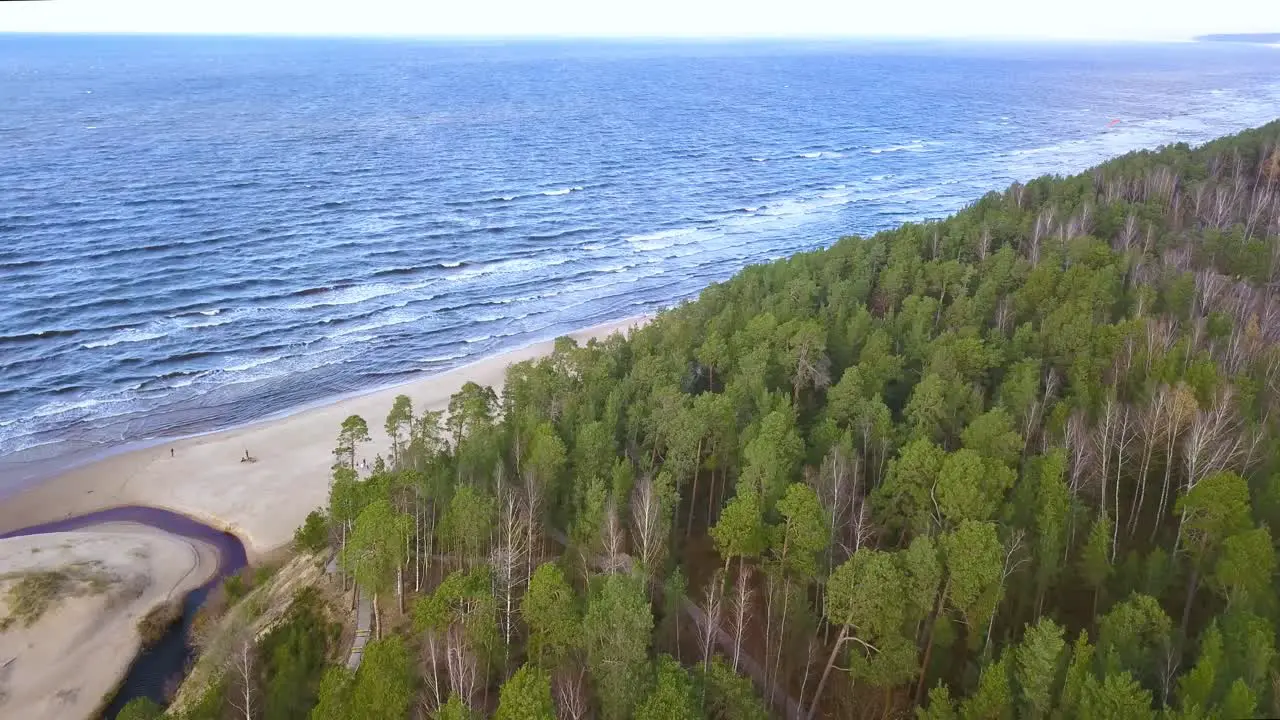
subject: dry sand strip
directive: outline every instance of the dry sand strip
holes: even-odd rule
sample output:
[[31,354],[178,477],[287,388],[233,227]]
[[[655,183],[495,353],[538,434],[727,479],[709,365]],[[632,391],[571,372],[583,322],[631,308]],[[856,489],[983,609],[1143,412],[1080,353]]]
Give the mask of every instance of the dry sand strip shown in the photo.
[[[250,563],[287,543],[308,512],[327,503],[332,451],[342,419],[357,413],[368,421],[373,441],[360,447],[361,455],[371,461],[376,453],[386,454],[390,442],[381,426],[395,396],[403,393],[411,398],[416,412],[446,408],[450,396],[469,380],[500,390],[509,364],[549,354],[555,342],[547,341],[489,358],[451,371],[270,420],[120,454],[71,470],[0,501],[0,533],[111,507],[133,505],[158,507],[181,513],[213,527],[234,533],[243,541]],[[570,333],[579,342],[605,337],[646,323],[649,317],[639,316]],[[246,451],[257,461],[240,462]]]
[[[110,523],[74,531],[21,536],[0,540],[0,668],[0,717],[60,720],[90,717],[119,686],[141,647],[139,621],[164,603],[181,601],[187,593],[209,580],[218,568],[217,551],[209,545],[140,524]],[[34,614],[23,615],[19,608],[31,608],[33,597],[42,608]]]

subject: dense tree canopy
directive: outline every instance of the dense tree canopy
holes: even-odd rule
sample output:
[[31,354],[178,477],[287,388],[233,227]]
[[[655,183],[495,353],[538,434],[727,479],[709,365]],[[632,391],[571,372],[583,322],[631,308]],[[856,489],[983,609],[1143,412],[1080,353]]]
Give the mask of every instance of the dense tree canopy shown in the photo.
[[469,382],[440,413],[416,414],[407,398],[390,409],[390,465],[356,478],[354,456],[365,422],[348,419],[340,435],[328,521],[331,539],[357,583],[380,595],[413,593],[413,623],[388,620],[409,642],[377,647],[378,670],[331,671],[315,687],[317,719],[373,691],[397,719],[413,693],[427,713],[528,717],[615,718],[683,717],[1190,718],[1280,714],[1274,525],[1280,518],[1280,450],[1273,411],[1280,399],[1280,305],[1273,297],[1280,270],[1280,123],[1192,149],[1184,145],[1131,154],[1071,178],[1042,178],[987,195],[947,220],[917,223],[745,270],[630,334],[581,345],[561,338],[551,355],[512,366],[501,392]]

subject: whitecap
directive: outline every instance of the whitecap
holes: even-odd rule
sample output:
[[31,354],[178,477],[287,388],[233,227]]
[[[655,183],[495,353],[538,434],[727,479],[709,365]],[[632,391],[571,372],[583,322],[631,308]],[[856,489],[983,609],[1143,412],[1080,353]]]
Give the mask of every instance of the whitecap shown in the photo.
[[167,333],[130,328],[116,332],[106,339],[82,344],[83,348],[90,349],[108,347],[123,343],[131,343],[148,341],[165,337]]
[[646,251],[663,249],[676,244],[676,239],[698,232],[696,228],[679,228],[628,237],[626,241],[639,250]]
[[254,368],[281,360],[284,356],[273,356],[265,358],[250,359],[234,365],[224,366],[221,370],[228,373],[242,372]]
[[596,272],[603,274],[611,274],[625,271],[636,267],[636,263],[623,263],[621,264],[608,266],[596,269]]
[[545,196],[554,196],[565,195],[576,191],[580,191],[584,189],[582,186],[573,186],[573,187],[542,191],[541,194]]
[[915,140],[910,143],[871,149],[870,152],[873,154],[879,154],[883,153],[904,151],[917,152],[926,150],[926,143],[922,140]]
[[425,358],[420,362],[427,363],[438,363],[468,357],[469,354],[464,352],[460,352],[447,355]]
[[426,286],[426,282],[407,285],[398,285],[383,283],[349,286],[343,288],[327,290],[306,296],[299,300],[285,304],[286,309],[303,310],[317,307],[356,304],[377,298],[420,289]]
[[562,256],[553,259],[529,258],[512,259],[483,264],[465,269],[459,272],[446,276],[446,280],[452,282],[471,279],[492,274],[519,273],[560,265],[569,262],[571,258],[567,256]]
[[184,326],[189,329],[198,329],[221,326],[234,322],[234,318],[228,317],[202,322],[190,323]]

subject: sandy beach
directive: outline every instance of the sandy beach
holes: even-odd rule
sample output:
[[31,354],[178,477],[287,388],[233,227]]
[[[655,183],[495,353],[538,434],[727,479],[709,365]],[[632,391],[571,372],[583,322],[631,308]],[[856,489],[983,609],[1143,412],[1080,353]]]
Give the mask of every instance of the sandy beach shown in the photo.
[[162,602],[177,601],[213,576],[219,563],[213,547],[140,524],[109,523],[78,531],[43,534],[0,539],[0,618],[12,616],[10,588],[35,573],[61,572],[64,582],[40,617],[29,625],[17,618],[0,631],[0,716],[49,720],[91,716],[120,684],[141,646],[138,622]]
[[[39,482],[34,486],[0,500],[0,533],[111,507],[133,505],[158,507],[177,512],[239,536],[251,562],[286,544],[310,511],[327,503],[333,449],[341,421],[356,413],[367,420],[373,441],[361,445],[359,457],[372,461],[376,454],[386,455],[390,442],[382,427],[395,395],[406,394],[412,399],[415,411],[446,408],[450,396],[469,380],[501,390],[508,365],[550,353],[554,341],[544,341],[437,375],[304,410],[288,416],[117,454]],[[649,318],[642,316],[588,328],[569,334],[581,343],[643,324]],[[240,462],[247,450],[256,462]]]

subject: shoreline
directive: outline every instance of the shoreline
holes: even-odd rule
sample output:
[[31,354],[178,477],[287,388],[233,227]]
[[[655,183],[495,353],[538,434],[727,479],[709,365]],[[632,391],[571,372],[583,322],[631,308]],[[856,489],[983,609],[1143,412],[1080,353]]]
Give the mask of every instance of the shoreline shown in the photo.
[[[507,355],[522,353],[532,347],[554,342],[557,337],[569,336],[579,340],[605,337],[599,332],[611,328],[629,327],[634,323],[645,324],[657,316],[656,312],[635,315],[573,329],[487,355],[477,355],[456,366],[441,370],[423,371],[389,383],[370,386],[310,400],[240,423],[172,436],[131,440],[116,445],[74,452],[60,457],[26,460],[0,460],[18,469],[13,473],[22,479],[12,486],[0,488],[0,504],[42,483],[123,454],[148,450],[161,445],[169,445],[220,433],[235,431],[287,419],[299,414],[328,407],[342,402],[417,384],[442,376],[462,371]],[[14,528],[5,527],[0,521],[0,535],[12,532]]]
[[[0,497],[0,534],[113,508],[135,506],[165,509],[217,530],[234,535],[242,542],[250,565],[288,543],[308,512],[327,503],[332,448],[342,419],[356,413],[368,421],[372,441],[361,446],[358,457],[370,460],[389,446],[382,422],[395,396],[403,393],[413,399],[415,412],[446,407],[450,396],[468,380],[500,390],[509,364],[547,355],[554,347],[554,338],[485,357],[446,371],[303,405],[242,425],[182,437],[127,444],[81,464],[59,470]],[[583,343],[647,324],[653,315],[638,315],[561,334]],[[240,462],[247,450],[256,462]]]

